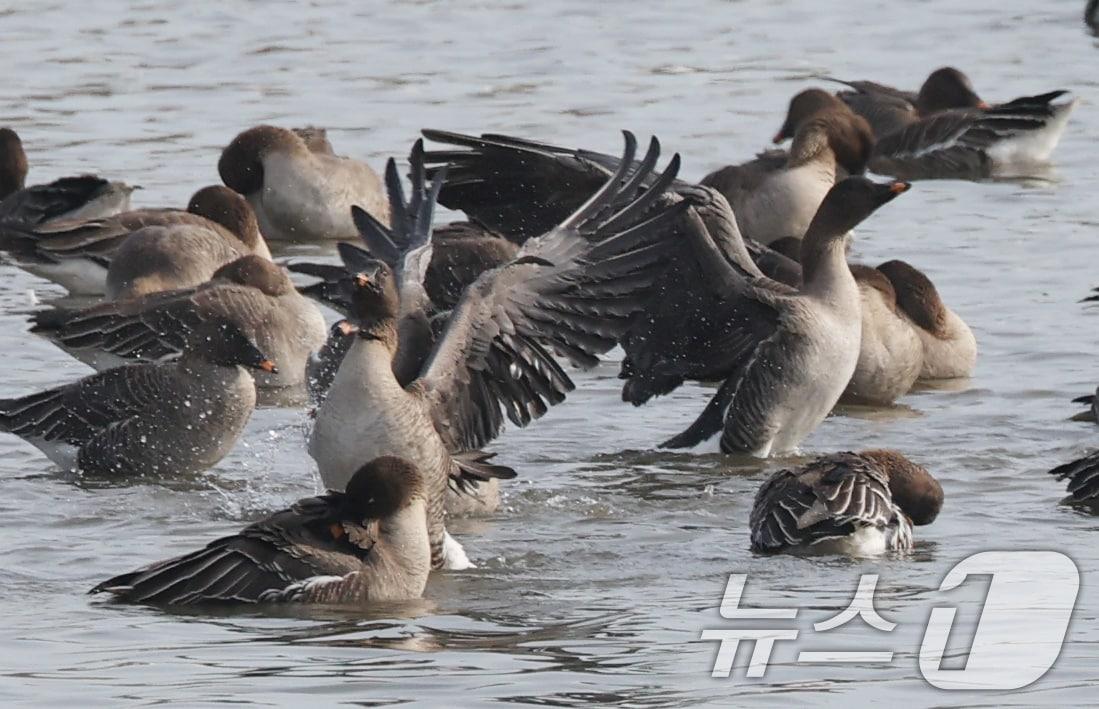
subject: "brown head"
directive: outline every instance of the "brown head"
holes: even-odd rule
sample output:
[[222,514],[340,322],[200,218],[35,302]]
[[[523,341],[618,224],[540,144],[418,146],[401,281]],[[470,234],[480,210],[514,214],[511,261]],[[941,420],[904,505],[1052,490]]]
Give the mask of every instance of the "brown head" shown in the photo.
[[252,251],[267,251],[265,246],[261,249],[262,239],[254,212],[245,199],[229,188],[218,185],[213,185],[201,189],[192,196],[187,208],[188,212],[204,217],[222,226],[232,233]]
[[850,177],[836,183],[828,192],[810,223],[802,243],[801,260],[805,282],[810,281],[824,254],[835,248],[844,249],[846,236],[849,232],[883,205],[909,189],[909,184],[904,182],[876,183],[864,177]]
[[369,339],[392,340],[391,345],[396,347],[396,325],[400,312],[400,302],[395,275],[391,268],[383,262],[377,260],[372,266],[360,268],[352,277],[349,318],[354,325],[358,327],[360,336]]
[[254,288],[269,296],[275,297],[294,292],[294,286],[285,269],[265,258],[250,254],[222,266],[213,275],[211,280],[218,280]]
[[974,108],[988,109],[989,105],[980,98],[975,91],[969,78],[961,71],[952,67],[943,67],[931,73],[920,89],[917,101],[917,108],[922,115],[953,109]]
[[225,318],[214,318],[205,322],[193,331],[188,337],[185,349],[185,357],[196,357],[205,362],[222,366],[239,366],[273,373],[277,372],[275,363],[264,355],[253,341],[233,322]]
[[858,455],[869,460],[888,476],[890,491],[894,502],[905,512],[915,525],[927,525],[934,521],[943,506],[944,494],[941,485],[929,472],[926,468],[915,463],[896,450],[865,450]]
[[872,267],[860,264],[850,264],[849,267],[857,283],[868,286],[878,291],[886,303],[891,307],[895,307],[896,301],[896,294],[892,284],[884,274]]
[[383,456],[374,459],[362,466],[348,482],[341,512],[346,520],[361,524],[365,520],[383,519],[405,508],[415,499],[424,496],[424,479],[417,467],[405,459],[393,456]]
[[789,103],[787,114],[784,122],[778,133],[773,137],[773,142],[777,144],[789,139],[793,138],[799,127],[815,114],[831,109],[848,108],[841,100],[829,92],[819,89],[807,89],[794,96]]
[[875,143],[871,128],[865,119],[855,114],[845,104],[817,112],[802,122],[796,130],[790,152],[790,163],[799,164],[812,159],[826,149],[830,150],[835,161],[849,175],[858,175],[864,173]]
[[904,261],[893,260],[882,264],[878,268],[891,282],[896,293],[897,304],[916,324],[931,334],[940,335],[945,332],[947,320],[947,311],[935,287],[928,277],[920,271]]
[[18,134],[13,129],[0,127],[0,200],[25,186],[25,180],[28,170],[28,161]]
[[264,183],[263,158],[272,151],[292,152],[308,154],[309,148],[303,139],[290,130],[267,125],[262,125],[248,129],[237,135],[223,151],[218,163],[218,171],[225,185],[244,195],[250,195],[261,190]]

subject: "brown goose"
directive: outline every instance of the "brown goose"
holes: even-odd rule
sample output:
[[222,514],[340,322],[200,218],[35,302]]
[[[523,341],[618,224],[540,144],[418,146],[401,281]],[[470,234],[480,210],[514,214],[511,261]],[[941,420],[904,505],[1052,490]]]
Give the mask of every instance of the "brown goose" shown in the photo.
[[130,360],[154,361],[174,356],[182,352],[191,333],[205,322],[219,318],[232,322],[265,353],[279,363],[278,373],[259,372],[256,376],[257,386],[276,388],[303,386],[307,361],[324,344],[327,330],[323,316],[315,305],[297,292],[284,269],[261,256],[250,255],[241,257],[217,270],[209,281],[199,286],[108,302],[80,310],[59,309],[37,313],[35,331],[46,334],[83,360],[99,368],[118,365]]
[[30,166],[20,138],[13,129],[0,127],[0,231],[9,227],[27,228],[57,220],[100,218],[128,210],[133,187],[121,182],[111,182],[93,175],[65,177],[43,185],[26,186],[25,181]]
[[333,155],[326,135],[321,143],[315,128],[303,136],[291,130],[261,124],[237,135],[223,151],[217,167],[223,182],[246,198],[256,214],[262,234],[270,240],[301,242],[357,238],[357,232],[350,215],[351,206],[359,206],[383,222],[388,222],[389,216],[385,193],[379,176],[366,164],[349,158]]
[[308,498],[247,527],[236,534],[216,540],[200,550],[109,579],[93,588],[89,593],[111,593],[118,601],[158,605],[194,605],[206,603],[294,603],[366,605],[373,602],[406,600],[421,597],[431,565],[425,518],[425,483],[422,475],[411,462],[394,457],[381,457],[364,464],[349,480],[345,491]]
[[751,547],[756,552],[810,552],[870,556],[892,551],[905,551],[912,548],[912,525],[928,525],[937,517],[944,500],[942,487],[930,473],[898,452],[890,450],[870,450],[859,453],[845,452],[822,457],[800,468],[775,472],[758,490],[750,517]]
[[879,265],[877,269],[889,279],[896,293],[896,302],[914,324],[923,346],[923,362],[918,379],[929,380],[970,377],[975,367],[977,356],[977,342],[971,330],[958,315],[944,304],[935,286],[925,274],[903,261],[894,260]]
[[[688,204],[684,202],[648,214],[676,174],[678,157],[648,189],[640,188],[655,166],[660,151],[656,140],[636,168],[633,161],[636,142],[629,133],[620,170],[575,213],[550,232],[528,240],[513,261],[483,274],[464,294],[418,376],[406,386],[400,383],[393,372],[402,302],[397,274],[383,261],[357,275],[350,314],[357,333],[318,412],[308,447],[327,485],[339,487],[364,459],[385,454],[406,456],[423,471],[428,485],[428,521],[434,567],[469,565],[456,542],[444,550],[443,498],[449,479],[459,477],[465,465],[458,454],[479,449],[498,435],[505,415],[517,425],[526,425],[562,399],[574,385],[545,349],[552,348],[579,365],[594,366],[598,354],[611,349],[641,303],[641,293],[651,285],[655,270],[672,247],[662,229],[676,221]],[[423,237],[418,248],[430,248],[430,240]]]
[[37,447],[59,467],[99,475],[178,475],[200,472],[219,462],[236,444],[256,404],[256,391],[250,368],[273,372],[275,367],[238,328],[224,320],[211,320],[194,332],[182,357],[171,362],[129,365],[101,372],[62,386],[18,398],[0,400],[0,430],[18,435]]

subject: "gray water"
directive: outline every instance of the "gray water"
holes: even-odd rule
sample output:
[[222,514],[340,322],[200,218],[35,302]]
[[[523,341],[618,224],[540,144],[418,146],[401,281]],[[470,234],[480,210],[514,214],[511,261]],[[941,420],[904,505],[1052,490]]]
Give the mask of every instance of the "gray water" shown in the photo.
[[[688,424],[710,393],[693,384],[640,410],[619,403],[614,355],[592,372],[577,374],[578,391],[527,430],[508,430],[492,448],[522,473],[495,517],[452,525],[479,569],[433,575],[423,601],[357,615],[326,612],[180,614],[101,603],[83,592],[107,576],[201,545],[316,489],[315,468],[304,450],[305,417],[299,410],[259,410],[237,450],[209,473],[189,480],[98,482],[63,475],[17,437],[0,436],[0,701],[42,704],[389,703],[687,706],[701,704],[1092,704],[1099,671],[1093,576],[1099,563],[1099,519],[1060,503],[1064,490],[1043,471],[1099,443],[1093,426],[1069,421],[1072,397],[1092,390],[1099,376],[1092,350],[1099,311],[1076,303],[1099,279],[1095,272],[1098,43],[1081,24],[1083,0],[856,0],[843,3],[691,0],[646,8],[627,2],[376,2],[270,7],[265,3],[226,2],[200,9],[185,3],[135,2],[128,11],[95,0],[81,3],[23,3],[0,10],[5,72],[0,87],[0,123],[20,130],[32,162],[32,182],[89,170],[143,185],[135,205],[182,205],[197,187],[215,182],[218,151],[239,130],[256,123],[325,125],[337,150],[380,165],[389,155],[404,155],[420,127],[505,132],[616,153],[621,128],[659,136],[668,152],[681,151],[688,179],[754,154],[779,127],[788,98],[820,73],[916,86],[931,69],[948,63],[964,68],[991,101],[1060,88],[1073,89],[1082,101],[1044,179],[994,183],[922,182],[860,227],[854,256],[871,264],[900,257],[925,270],[977,334],[981,351],[976,375],[952,390],[912,392],[894,409],[842,413],[827,420],[802,446],[805,455],[868,447],[896,447],[936,473],[946,490],[946,508],[909,557],[869,561],[756,557],[748,551],[747,517],[754,491],[769,472],[795,461],[748,462],[650,452],[654,444]],[[1083,573],[1082,589],[1065,647],[1054,669],[1024,691],[960,695],[929,688],[915,662],[923,627],[947,569],[975,550],[1051,548],[1071,554]],[[853,622],[815,644],[896,651],[892,665],[805,666],[781,651],[763,680],[745,681],[742,656],[731,679],[710,678],[717,645],[699,640],[701,628],[729,626],[716,612],[728,573],[749,573],[748,603],[798,606],[813,621],[846,607],[861,572],[880,572],[877,608],[899,627],[890,636]],[[87,368],[24,330],[32,299],[60,296],[55,288],[6,265],[0,267],[0,348],[5,364],[0,396],[23,394],[85,375]]]

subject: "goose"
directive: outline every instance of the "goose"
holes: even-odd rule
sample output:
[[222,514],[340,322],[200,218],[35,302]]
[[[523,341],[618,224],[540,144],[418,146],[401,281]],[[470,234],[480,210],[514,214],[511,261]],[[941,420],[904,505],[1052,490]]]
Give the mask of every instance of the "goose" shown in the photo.
[[[655,270],[671,247],[665,229],[676,222],[689,204],[684,201],[654,208],[678,170],[678,157],[645,189],[660,152],[655,138],[641,162],[634,165],[636,139],[625,131],[626,146],[619,170],[578,210],[550,232],[528,240],[513,261],[481,275],[464,293],[417,377],[403,386],[392,370],[398,343],[398,324],[405,302],[398,287],[417,288],[418,280],[403,277],[382,260],[356,274],[350,312],[356,334],[316,415],[308,447],[327,486],[338,488],[356,470],[359,461],[379,455],[404,455],[423,471],[428,484],[428,521],[433,567],[462,568],[470,564],[459,544],[447,540],[443,504],[448,480],[487,476],[455,453],[473,452],[499,435],[505,413],[516,425],[525,425],[562,400],[574,386],[561,366],[546,352],[550,347],[578,365],[593,367],[599,354],[610,350],[641,302],[641,293],[652,285]],[[424,264],[431,245],[427,219],[403,264]]]
[[880,138],[900,130],[921,119],[935,114],[957,109],[978,109],[985,110],[991,108],[976,92],[969,77],[955,67],[942,67],[932,72],[917,91],[905,91],[870,81],[846,81],[830,79],[849,87],[837,93],[838,98],[869,122],[875,136]]
[[226,320],[211,320],[195,330],[182,357],[171,362],[128,365],[98,373],[55,388],[17,398],[0,400],[0,431],[15,434],[34,445],[59,467],[92,475],[185,475],[204,471],[222,459],[235,446],[256,404],[256,391],[250,368],[273,372],[276,366],[242,332]]
[[39,225],[58,220],[100,218],[128,210],[132,193],[136,188],[121,182],[111,182],[94,175],[64,177],[44,185],[26,186],[25,181],[30,166],[19,135],[12,128],[4,127],[0,129],[0,229],[10,226],[26,227]]
[[715,188],[725,196],[731,207],[743,236],[764,244],[787,238],[801,239],[824,196],[839,178],[863,173],[873,148],[873,137],[867,122],[843,106],[815,113],[798,127],[789,153],[774,150],[762,153],[749,163],[722,168],[706,176],[699,184]]
[[205,322],[219,318],[230,321],[280,366],[275,373],[261,371],[256,374],[256,385],[262,388],[303,387],[307,362],[323,345],[328,334],[325,320],[317,306],[298,293],[285,270],[267,259],[249,254],[219,268],[208,282],[198,286],[108,302],[82,309],[56,309],[36,313],[34,331],[46,334],[85,361],[100,369],[135,360],[154,361],[178,355],[183,351],[191,333]]
[[1076,414],[1071,417],[1071,420],[1078,421],[1094,422],[1099,423],[1099,387],[1095,393],[1078,397],[1072,400],[1073,403],[1085,404],[1089,407],[1087,410]]
[[[222,186],[210,186],[198,190],[191,198],[186,209],[143,209],[124,212],[100,219],[59,221],[29,229],[0,231],[0,248],[6,250],[18,266],[33,274],[60,284],[74,295],[109,295],[124,297],[153,291],[158,284],[168,287],[184,287],[205,282],[219,266],[247,253],[254,253],[269,259],[270,253],[247,203],[234,192]],[[111,278],[109,271],[119,251],[132,237],[136,237]]]
[[431,566],[425,511],[426,489],[424,476],[410,461],[385,455],[365,463],[349,480],[345,490],[305,499],[248,526],[236,534],[215,540],[200,550],[119,575],[95,586],[89,593],[110,593],[116,601],[151,605],[186,606],[208,603],[238,604],[297,603],[364,606],[372,603],[416,599],[422,595]]
[[[686,431],[663,443],[662,447],[710,451],[707,443],[717,441],[721,452],[766,457],[790,452],[827,417],[852,378],[859,358],[862,322],[859,290],[845,257],[847,233],[873,212],[910,188],[903,182],[880,184],[861,177],[850,177],[838,183],[828,193],[808,229],[802,245],[803,282],[798,289],[776,282],[757,272],[742,271],[721,260],[711,239],[691,239],[700,263],[708,264],[710,279],[725,296],[693,320],[673,313],[649,323],[637,340],[623,345],[631,364],[626,376],[638,376],[642,367],[655,370],[655,375],[681,379],[693,368],[692,377],[703,373],[725,381],[699,417]],[[703,352],[680,360],[676,351]],[[695,228],[703,232],[706,226],[697,218]]]
[[224,184],[244,196],[255,211],[262,234],[269,240],[304,242],[357,238],[357,232],[350,215],[350,207],[357,205],[385,223],[389,218],[385,195],[380,178],[369,166],[358,161],[334,155],[325,135],[321,144],[315,128],[303,138],[292,130],[261,124],[237,135],[223,151],[218,163],[218,170]]
[[[868,165],[872,171],[905,179],[925,179],[942,178],[977,179],[1013,173],[1016,169],[1047,162],[1058,142],[1077,103],[1076,99],[1054,103],[1069,92],[1059,90],[991,106],[980,101],[967,107],[922,111],[913,102],[919,103],[918,97],[870,82],[847,82],[856,92],[843,92],[831,102],[821,96],[827,93],[814,88],[804,91],[792,100],[782,128],[776,136],[776,143],[793,136],[791,132],[820,110],[833,109],[837,103],[845,101],[857,112],[862,113],[874,127],[876,142]],[[961,103],[966,92],[959,87],[952,101]]]
[[944,495],[941,485],[926,469],[894,450],[869,450],[858,453],[846,452],[823,456],[800,468],[780,470],[767,479],[756,494],[749,522],[752,550],[760,553],[793,552],[873,556],[892,551],[908,551],[913,545],[913,525],[927,525],[934,521],[942,507]]
[[944,304],[935,286],[925,274],[904,261],[892,260],[880,265],[876,268],[890,280],[896,294],[896,302],[916,327],[915,331],[923,344],[923,363],[919,376],[920,380],[951,379],[969,377],[975,368],[977,356],[977,342],[968,325],[952,310]]

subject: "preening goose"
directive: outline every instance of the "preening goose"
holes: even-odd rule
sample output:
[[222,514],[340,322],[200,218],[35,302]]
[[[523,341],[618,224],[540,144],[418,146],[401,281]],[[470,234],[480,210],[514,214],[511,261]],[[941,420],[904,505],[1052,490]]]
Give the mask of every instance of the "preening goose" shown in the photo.
[[750,517],[751,547],[756,552],[798,552],[843,554],[866,556],[912,549],[912,525],[927,525],[934,521],[942,507],[944,497],[942,487],[930,473],[898,452],[889,450],[872,450],[859,453],[846,452],[824,456],[800,468],[779,471],[771,476],[757,492]]
[[366,163],[333,154],[327,136],[314,129],[299,132],[263,124],[246,130],[236,136],[223,151],[217,166],[224,184],[244,196],[255,211],[262,234],[269,240],[303,242],[358,238],[350,215],[351,206],[360,206],[385,223],[389,218],[385,193],[378,175]]
[[111,593],[118,601],[156,605],[194,605],[208,603],[293,603],[366,605],[375,602],[415,599],[422,595],[431,565],[425,518],[425,479],[412,463],[395,457],[380,457],[365,464],[350,478],[345,491],[300,500],[289,508],[271,515],[236,534],[216,540],[200,550],[109,579],[93,588],[90,593]]

